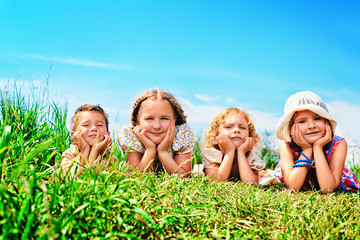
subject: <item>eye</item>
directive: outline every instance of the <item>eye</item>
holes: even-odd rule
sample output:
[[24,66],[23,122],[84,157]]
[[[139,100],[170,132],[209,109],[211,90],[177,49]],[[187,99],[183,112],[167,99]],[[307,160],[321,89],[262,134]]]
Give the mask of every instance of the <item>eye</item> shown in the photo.
[[166,117],[162,117],[164,118],[161,118],[161,120],[168,120],[170,119]]
[[315,117],[314,120],[322,120],[322,117],[318,116],[319,117]]
[[242,126],[242,127],[239,128],[241,129],[246,129],[246,128]]
[[153,118],[151,117],[146,117],[145,120],[150,121],[148,120],[153,120]]

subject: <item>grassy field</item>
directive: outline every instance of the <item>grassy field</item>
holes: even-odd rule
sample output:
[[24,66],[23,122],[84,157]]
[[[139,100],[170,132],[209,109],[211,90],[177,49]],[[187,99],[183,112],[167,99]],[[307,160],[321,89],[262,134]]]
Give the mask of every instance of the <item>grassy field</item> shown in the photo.
[[[56,170],[62,153],[71,144],[66,125],[67,110],[65,106],[61,107],[42,98],[42,94],[33,94],[31,98],[26,99],[16,90],[12,92],[1,91],[0,106],[1,110],[0,141],[0,239],[145,239],[298,239],[360,239],[360,193],[340,191],[326,195],[313,191],[294,193],[279,185],[262,188],[235,182],[223,183],[201,176],[184,179],[174,176],[138,173],[130,170],[125,165],[119,165],[102,173],[98,173],[88,169],[84,175],[77,179],[57,178],[52,176]],[[265,147],[261,148],[261,154],[267,161],[268,167],[273,167],[276,162],[276,152]],[[194,152],[195,161],[201,161],[198,146]],[[116,143],[114,152],[121,161],[123,159]],[[359,177],[360,171],[357,165],[353,169]]]

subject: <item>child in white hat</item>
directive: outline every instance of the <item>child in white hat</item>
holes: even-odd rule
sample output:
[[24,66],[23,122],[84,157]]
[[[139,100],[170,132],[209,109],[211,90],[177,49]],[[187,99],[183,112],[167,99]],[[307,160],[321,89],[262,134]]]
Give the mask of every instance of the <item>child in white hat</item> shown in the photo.
[[290,96],[285,103],[284,113],[279,122],[276,132],[277,137],[281,140],[280,147],[280,161],[275,170],[276,176],[280,180],[284,182],[286,187],[295,191],[304,190],[308,189],[312,186],[321,190],[322,193],[328,193],[334,191],[339,187],[343,189],[354,191],[360,190],[359,184],[355,174],[350,170],[344,166],[347,152],[347,143],[344,138],[335,135],[334,132],[337,124],[328,111],[327,107],[319,96],[312,92],[308,91],[303,91]]

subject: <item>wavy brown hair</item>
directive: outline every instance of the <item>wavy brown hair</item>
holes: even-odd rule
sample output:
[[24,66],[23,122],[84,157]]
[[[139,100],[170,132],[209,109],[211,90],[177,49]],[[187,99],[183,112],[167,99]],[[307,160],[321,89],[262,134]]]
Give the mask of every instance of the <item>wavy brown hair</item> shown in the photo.
[[164,100],[168,101],[171,105],[174,111],[174,115],[176,116],[176,120],[175,125],[180,125],[186,123],[186,117],[183,110],[181,106],[173,95],[167,92],[157,89],[152,89],[150,90],[145,92],[138,97],[135,102],[133,106],[133,110],[131,116],[131,123],[133,127],[139,124],[137,122],[139,113],[141,106],[142,103],[147,100]]
[[81,106],[75,111],[75,113],[71,119],[70,126],[71,131],[76,131],[76,130],[78,123],[78,113],[86,111],[92,111],[101,113],[104,117],[105,118],[106,128],[108,132],[109,127],[108,114],[106,114],[104,110],[99,106],[101,105],[90,104],[86,104]]
[[216,142],[216,138],[219,134],[219,131],[221,124],[224,124],[227,117],[232,115],[236,115],[239,114],[244,117],[248,125],[249,132],[249,136],[253,138],[255,143],[255,145],[260,142],[260,137],[256,132],[254,123],[250,115],[244,111],[238,108],[228,108],[224,110],[215,115],[211,122],[209,128],[206,130],[205,135],[205,147],[210,148],[215,148],[219,150],[219,146]]

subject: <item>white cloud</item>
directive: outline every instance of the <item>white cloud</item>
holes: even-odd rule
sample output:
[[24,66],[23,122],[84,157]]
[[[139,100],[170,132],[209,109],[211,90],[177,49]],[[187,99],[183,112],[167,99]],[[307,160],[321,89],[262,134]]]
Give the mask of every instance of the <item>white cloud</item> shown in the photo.
[[242,104],[239,103],[236,99],[229,97],[227,99],[226,97],[226,102],[230,104],[233,108],[234,107],[242,108]]
[[56,62],[68,64],[72,65],[76,65],[90,67],[108,68],[115,69],[125,69],[129,67],[125,65],[114,64],[99,62],[81,58],[69,58],[53,57],[45,56],[37,54],[24,54],[22,55],[18,55],[19,57],[35,59],[39,60]]
[[[223,110],[229,106],[215,105],[195,105],[190,101],[186,99],[182,98],[178,98],[179,101],[188,117],[188,122],[192,127],[195,133],[201,133],[209,126],[211,121],[215,115],[219,112]],[[252,110],[249,111],[249,113],[255,120],[256,129],[262,130],[275,131],[276,125],[279,118],[275,114],[263,112]],[[229,97],[225,100],[221,100],[219,96],[220,101],[225,103],[229,102]],[[233,103],[237,103],[235,99],[230,99]],[[237,107],[240,104],[236,104]]]
[[249,113],[254,118],[255,124],[256,129],[272,131],[275,131],[277,124],[279,120],[279,117],[272,113],[263,112],[254,110],[250,110]]
[[335,132],[340,135],[345,137],[349,144],[354,145],[360,145],[360,121],[359,123],[360,115],[360,105],[351,104],[351,103],[336,101],[338,102],[332,102],[327,105],[331,114],[335,119],[338,123],[338,126]]
[[211,104],[215,103],[213,102],[219,100],[219,98],[217,97],[207,95],[203,94],[194,94],[194,97],[203,101],[206,103]]

